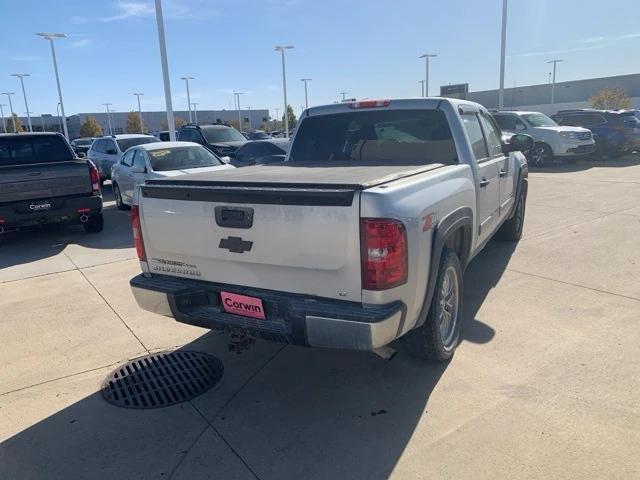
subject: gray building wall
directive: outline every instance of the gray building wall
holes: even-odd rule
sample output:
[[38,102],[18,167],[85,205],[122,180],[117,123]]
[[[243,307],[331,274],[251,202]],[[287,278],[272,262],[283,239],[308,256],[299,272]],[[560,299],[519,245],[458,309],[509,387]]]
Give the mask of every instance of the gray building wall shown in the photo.
[[[574,108],[590,108],[589,97],[601,90],[607,88],[621,88],[631,97],[631,108],[640,108],[640,74],[627,75],[561,82],[557,82],[555,86],[555,107],[551,109],[551,84],[543,84],[510,88],[505,88],[504,97],[504,109],[511,109],[539,111],[548,114],[555,114],[558,110]],[[466,99],[479,103],[490,109],[495,109],[498,105],[498,89],[484,91],[470,92],[466,95]]]

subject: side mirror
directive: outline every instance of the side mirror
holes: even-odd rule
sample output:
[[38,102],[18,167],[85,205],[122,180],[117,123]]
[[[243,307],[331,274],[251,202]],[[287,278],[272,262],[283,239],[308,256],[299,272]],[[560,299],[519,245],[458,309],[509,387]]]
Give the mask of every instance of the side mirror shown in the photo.
[[117,153],[118,152],[114,149],[108,149],[106,152],[106,154],[111,155],[116,155]]
[[133,173],[146,173],[146,167],[137,165],[133,165],[130,171]]
[[231,160],[232,159],[228,156],[222,156],[224,157],[220,157],[220,160],[227,164],[229,164]]
[[514,134],[510,139],[508,144],[503,144],[503,152],[506,153],[518,151],[525,152],[532,149],[534,145],[534,141],[532,137],[528,135],[524,134]]
[[85,152],[78,152],[77,155],[79,158],[86,158],[86,156],[87,156]]
[[515,130],[521,131],[526,130],[526,126],[520,123],[517,123],[516,126]]

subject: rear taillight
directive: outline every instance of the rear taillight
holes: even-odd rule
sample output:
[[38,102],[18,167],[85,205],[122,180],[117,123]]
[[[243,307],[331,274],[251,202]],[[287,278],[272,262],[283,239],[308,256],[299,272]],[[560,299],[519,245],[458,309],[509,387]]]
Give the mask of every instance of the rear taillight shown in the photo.
[[137,254],[140,261],[146,262],[146,254],[145,250],[139,213],[139,206],[133,205],[131,208],[131,221],[133,233],[134,242]]
[[101,191],[100,190],[100,176],[99,172],[97,168],[93,163],[94,162],[89,161],[88,164],[89,162],[90,177],[92,186],[92,191],[97,192]]
[[353,102],[349,104],[349,107],[353,109],[373,108],[380,107],[386,107],[390,105],[390,100],[364,100],[366,101]]
[[365,218],[361,220],[361,258],[362,288],[368,290],[378,290],[389,289],[404,284],[407,280],[407,241],[405,225],[400,221],[393,219]]

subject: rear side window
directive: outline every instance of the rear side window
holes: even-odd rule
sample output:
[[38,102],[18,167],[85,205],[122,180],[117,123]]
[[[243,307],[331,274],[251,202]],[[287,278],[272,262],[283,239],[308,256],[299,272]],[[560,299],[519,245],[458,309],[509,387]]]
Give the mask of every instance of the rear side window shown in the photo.
[[121,151],[125,151],[129,148],[135,146],[143,144],[154,143],[159,141],[157,138],[150,136],[146,137],[140,137],[121,139],[116,140]]
[[489,152],[492,157],[502,155],[502,146],[500,138],[500,133],[498,128],[489,116],[483,112],[480,114],[480,118],[481,122],[485,135]]
[[473,113],[471,114],[465,114],[461,116],[462,121],[468,136],[476,160],[480,160],[488,157],[488,153],[487,148],[477,114]]
[[26,136],[22,135],[17,137],[0,138],[0,166],[15,165],[22,165],[73,160],[74,156],[62,138],[57,136]]
[[91,150],[98,153],[104,153],[104,145],[105,141],[103,140],[95,140],[93,144],[92,145]]
[[457,154],[449,126],[443,112],[436,110],[363,110],[350,112],[308,117],[301,123],[292,146],[290,161],[298,163],[357,162],[373,164],[404,164],[457,163]]

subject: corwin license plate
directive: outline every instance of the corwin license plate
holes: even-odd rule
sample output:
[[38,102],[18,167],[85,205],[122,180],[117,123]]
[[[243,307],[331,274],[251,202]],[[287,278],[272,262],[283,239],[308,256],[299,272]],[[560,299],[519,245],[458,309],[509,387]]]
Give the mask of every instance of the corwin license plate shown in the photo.
[[225,312],[238,315],[264,320],[265,318],[265,314],[263,304],[261,299],[253,297],[226,292],[220,292],[222,305]]

